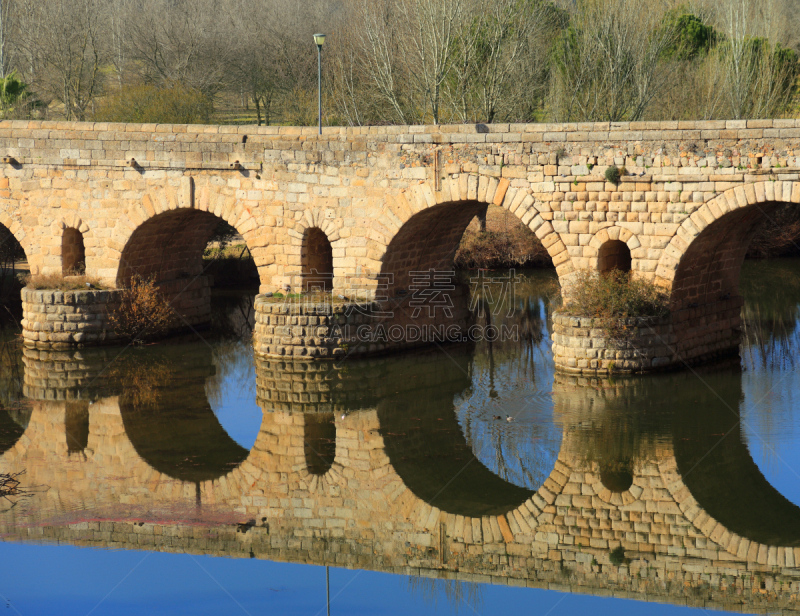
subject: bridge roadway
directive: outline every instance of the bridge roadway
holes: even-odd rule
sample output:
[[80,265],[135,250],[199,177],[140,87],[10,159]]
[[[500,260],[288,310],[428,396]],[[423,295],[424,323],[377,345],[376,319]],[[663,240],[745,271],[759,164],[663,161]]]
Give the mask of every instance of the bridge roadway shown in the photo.
[[[560,447],[537,490],[519,488],[491,472],[475,455],[455,416],[453,402],[471,383],[467,375],[477,359],[466,346],[450,360],[420,353],[411,363],[377,359],[337,365],[309,361],[257,359],[256,378],[263,419],[255,444],[249,452],[230,439],[215,417],[205,395],[214,370],[210,353],[197,352],[177,379],[168,362],[153,357],[108,371],[105,353],[24,351],[24,380],[30,411],[3,418],[0,472],[26,471],[23,479],[34,495],[0,514],[0,537],[6,541],[41,541],[99,547],[197,553],[367,569],[397,573],[551,589],[747,612],[796,612],[800,578],[800,510],[778,493],[760,473],[742,440],[736,410],[741,402],[741,389],[720,398],[681,400],[683,373],[666,375],[677,398],[664,405],[679,410],[649,414],[650,424],[619,424],[619,414],[632,406],[653,404],[652,379],[605,381],[557,374],[552,390],[555,417],[563,432]],[[701,424],[682,415],[700,406],[706,411]],[[629,562],[613,564],[610,553],[621,545]],[[714,373],[705,374],[710,390],[732,391],[716,385]],[[409,412],[418,419],[418,430],[407,427]],[[314,455],[326,449],[333,459]]]
[[[492,203],[511,211],[541,239],[564,286],[580,271],[620,267],[657,282],[671,293],[671,312],[639,346],[638,352],[605,348],[586,323],[560,323],[553,348],[557,366],[574,372],[601,374],[613,369],[654,369],[700,361],[736,350],[739,342],[739,269],[756,224],[784,203],[800,203],[800,119],[731,121],[324,128],[321,137],[313,128],[159,125],[0,121],[0,221],[21,241],[33,273],[56,274],[81,268],[113,289],[127,284],[133,275],[154,276],[187,325],[208,321],[209,279],[203,275],[202,252],[213,229],[223,219],[241,233],[254,257],[263,293],[323,285],[355,302],[372,299],[390,303],[394,316],[384,322],[408,325],[414,273],[450,269],[455,249],[469,221]],[[114,337],[103,316],[117,299],[114,293],[73,296],[32,294],[25,297],[25,338],[31,346],[45,347],[96,344]],[[330,330],[339,318],[321,317],[317,309],[279,314],[267,300],[261,301],[256,349],[265,355],[318,357],[388,350],[383,343],[359,344]],[[449,320],[462,330],[468,325],[464,311],[433,321],[434,326]],[[610,165],[623,171],[618,185],[605,180]]]

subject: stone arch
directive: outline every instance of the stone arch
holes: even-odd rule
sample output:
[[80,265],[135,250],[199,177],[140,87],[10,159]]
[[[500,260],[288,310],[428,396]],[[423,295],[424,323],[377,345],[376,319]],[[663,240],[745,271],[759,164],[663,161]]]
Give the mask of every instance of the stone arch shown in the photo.
[[304,234],[302,258],[303,287],[305,291],[318,290],[327,291],[331,290],[334,276],[332,246],[325,233],[317,227],[308,227]]
[[609,240],[600,247],[598,258],[598,264],[597,268],[599,272],[604,273],[610,272],[616,270],[622,272],[630,272],[632,260],[631,251],[625,243],[619,240]]
[[[194,178],[183,176],[179,187],[167,185],[144,195],[140,203],[127,209],[120,217],[111,240],[105,250],[114,266],[99,271],[100,277],[111,284],[117,284],[127,275],[125,250],[135,242],[148,236],[147,230],[156,230],[165,220],[170,222],[170,230],[181,229],[181,223],[192,223],[192,229],[183,229],[185,235],[194,235],[191,249],[196,256],[205,246],[201,237],[206,232],[210,236],[214,226],[222,219],[241,234],[255,262],[259,275],[262,293],[268,289],[271,278],[271,268],[274,264],[274,255],[267,254],[267,241],[260,232],[258,223],[249,210],[234,196],[226,194],[216,186],[204,186],[195,194]],[[160,234],[165,235],[163,228]]]
[[0,209],[0,223],[20,245],[31,268],[31,273],[35,274],[39,273],[38,267],[38,263],[35,264],[32,259],[34,252],[33,248],[28,241],[28,235],[21,223],[17,220],[6,215]]
[[551,215],[535,199],[530,189],[511,187],[508,179],[479,174],[461,173],[443,177],[437,190],[427,180],[401,191],[398,195],[387,198],[387,206],[378,222],[380,239],[385,247],[378,263],[381,275],[394,274],[394,290],[402,292],[407,288],[409,271],[425,271],[431,269],[450,269],[458,243],[470,221],[488,205],[497,205],[511,212],[536,234],[552,259],[561,281],[574,272],[570,254],[550,220]]
[[638,272],[637,258],[642,256],[641,243],[638,236],[625,227],[614,225],[602,229],[593,235],[584,253],[588,259],[587,264],[589,269],[602,272],[603,247],[619,247],[624,246],[627,251],[627,256],[630,261],[627,270]]
[[[259,243],[253,233],[257,226],[251,215],[244,209],[237,210],[236,202],[229,202],[227,210],[213,205],[210,197],[204,201],[206,207],[166,207],[168,200],[156,209],[152,195],[146,195],[140,209],[129,210],[116,236],[125,238],[118,253],[116,269],[112,269],[114,284],[119,287],[126,286],[134,274],[146,279],[152,278],[179,318],[178,327],[192,327],[209,323],[211,319],[210,288],[214,280],[206,271],[203,254],[210,238],[221,221],[227,222],[240,233],[254,258],[263,291],[267,269],[264,252],[256,249],[251,243]],[[140,216],[143,210],[147,217]]]
[[[317,209],[306,209],[287,231],[290,242],[294,249],[287,256],[286,283],[296,290],[306,290],[306,283],[310,282],[312,286],[321,282],[325,289],[342,288],[346,283],[335,275],[343,269],[344,249],[339,246],[341,238],[333,217],[333,211],[328,212]],[[325,248],[326,254],[322,264],[308,261],[309,249]],[[311,269],[317,269],[317,274],[331,274],[330,277],[308,277]],[[320,271],[319,266],[327,267],[330,263],[330,271]]]
[[[456,353],[439,362],[434,355],[419,354],[412,364],[388,365],[390,372],[380,380],[394,384],[376,404],[379,426],[378,430],[383,439],[384,451],[395,473],[418,500],[449,514],[462,515],[466,518],[504,515],[523,505],[533,494],[533,490],[513,484],[490,470],[475,454],[455,413],[453,398],[470,386],[471,354],[467,352]],[[413,431],[408,426],[408,414],[415,418]]]
[[62,217],[53,222],[51,226],[51,235],[57,243],[55,254],[59,255],[54,262],[46,265],[47,271],[63,275],[89,273],[94,275],[99,261],[95,246],[91,227],[74,212],[66,212]]
[[[299,485],[313,493],[326,493],[330,487],[342,488],[347,482],[343,474],[348,463],[347,459],[348,445],[342,445],[339,427],[349,431],[352,422],[357,422],[358,413],[342,414],[330,412],[327,404],[320,405],[324,412],[307,412],[274,407],[268,404],[262,406],[262,424],[257,438],[246,459],[225,478],[228,486],[240,486],[243,490],[253,485],[253,469],[266,469],[286,475],[285,481],[291,484]],[[325,415],[333,424],[337,441],[333,460],[325,460],[324,468],[310,465],[306,452],[306,421],[313,422],[313,415]],[[316,407],[311,403],[305,411]]]
[[83,235],[79,230],[73,227],[66,227],[62,233],[61,255],[62,263],[62,275],[70,275],[83,274],[86,270],[86,260],[85,247]]
[[737,294],[739,271],[750,241],[761,216],[782,204],[800,202],[800,182],[767,180],[730,188],[696,208],[681,224],[660,258],[656,270],[656,282],[671,291],[673,310],[706,303]]
[[20,409],[10,409],[2,408],[0,411],[0,456],[13,449],[25,432],[30,419],[30,408]]

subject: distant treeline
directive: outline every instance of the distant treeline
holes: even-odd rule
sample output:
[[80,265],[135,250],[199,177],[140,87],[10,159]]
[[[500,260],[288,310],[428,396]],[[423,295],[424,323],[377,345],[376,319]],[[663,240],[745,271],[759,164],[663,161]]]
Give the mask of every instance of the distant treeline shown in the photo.
[[318,30],[329,35],[323,52],[325,124],[337,125],[565,121],[616,121],[776,117],[794,114],[798,69],[796,16],[790,0],[469,0],[244,0],[0,0],[0,112],[6,117],[50,117],[83,120],[202,123],[223,122],[306,125],[316,123],[316,50],[311,36]]

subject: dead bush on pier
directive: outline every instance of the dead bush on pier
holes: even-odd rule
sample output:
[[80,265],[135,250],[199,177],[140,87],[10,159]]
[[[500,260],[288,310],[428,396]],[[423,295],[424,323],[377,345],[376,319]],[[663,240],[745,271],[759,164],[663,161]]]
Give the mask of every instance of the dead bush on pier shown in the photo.
[[109,320],[116,334],[122,338],[134,342],[139,343],[162,337],[174,323],[175,315],[169,303],[159,290],[153,277],[147,279],[135,274],[131,279],[128,286],[121,291],[119,305],[109,316]]

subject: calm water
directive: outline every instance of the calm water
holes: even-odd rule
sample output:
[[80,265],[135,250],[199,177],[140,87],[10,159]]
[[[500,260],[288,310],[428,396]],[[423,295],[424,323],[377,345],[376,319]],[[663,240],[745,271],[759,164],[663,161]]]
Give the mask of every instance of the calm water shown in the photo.
[[0,472],[18,474],[19,492],[0,501],[0,597],[8,614],[325,614],[328,572],[331,614],[526,613],[670,613],[714,608],[750,612],[800,611],[800,507],[800,336],[800,261],[747,262],[742,277],[746,322],[740,358],[694,370],[628,379],[586,380],[555,375],[551,359],[548,297],[554,279],[550,272],[527,272],[513,295],[486,297],[489,307],[479,321],[516,327],[517,339],[355,362],[309,364],[255,359],[248,339],[253,320],[252,297],[218,296],[214,329],[199,336],[145,347],[48,354],[26,351],[11,343],[14,327],[5,328],[0,358]]

